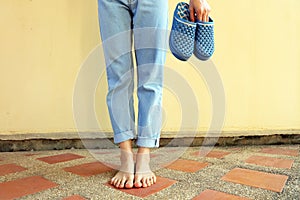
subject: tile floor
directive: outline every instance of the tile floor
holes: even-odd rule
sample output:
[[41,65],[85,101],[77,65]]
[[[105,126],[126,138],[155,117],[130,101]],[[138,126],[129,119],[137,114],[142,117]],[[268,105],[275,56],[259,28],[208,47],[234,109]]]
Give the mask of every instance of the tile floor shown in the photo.
[[109,162],[116,157],[115,152],[111,154],[110,150],[74,150],[27,152],[0,152],[0,200],[19,199],[60,199],[71,200],[94,199],[200,199],[207,200],[226,199],[230,200],[263,199],[285,199],[292,200],[300,197],[299,174],[300,168],[299,145],[284,146],[261,146],[231,147],[215,147],[212,151],[201,153],[198,148],[189,148],[177,155],[178,159],[169,162],[169,158],[182,148],[165,148],[166,152],[152,153],[153,160],[162,160],[166,162],[156,171],[157,177],[157,184],[149,188],[137,189],[116,189],[107,182],[116,171],[112,166],[117,166],[116,162],[110,165],[104,164]]

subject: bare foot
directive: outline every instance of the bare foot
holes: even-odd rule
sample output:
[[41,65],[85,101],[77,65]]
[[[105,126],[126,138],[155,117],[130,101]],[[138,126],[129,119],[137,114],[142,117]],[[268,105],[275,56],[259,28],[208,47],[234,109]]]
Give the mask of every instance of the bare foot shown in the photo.
[[146,148],[139,148],[136,158],[136,168],[134,186],[138,188],[145,187],[143,188],[149,187],[154,184],[156,183],[156,178],[155,174],[151,171],[149,163],[150,163],[150,150]]
[[133,154],[134,153],[122,150],[121,149],[121,154],[120,158],[121,162],[121,166],[119,171],[111,180],[111,184],[115,186],[117,188],[132,188],[134,184],[134,165]]

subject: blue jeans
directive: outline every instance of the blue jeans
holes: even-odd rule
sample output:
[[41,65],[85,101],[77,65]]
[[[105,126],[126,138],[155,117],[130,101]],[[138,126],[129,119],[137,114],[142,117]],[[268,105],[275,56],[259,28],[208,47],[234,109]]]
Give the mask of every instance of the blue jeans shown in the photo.
[[[100,25],[100,29],[106,64],[106,70],[109,90],[107,96],[107,104],[114,133],[114,142],[119,143],[128,140],[137,138],[137,143],[138,147],[158,147],[162,120],[162,109],[163,67],[165,63],[167,38],[168,10],[168,0],[98,0],[98,9]],[[133,99],[134,85],[134,58],[137,65],[137,84],[138,110],[137,137],[136,136],[134,105]],[[132,50],[134,48],[134,56]]]

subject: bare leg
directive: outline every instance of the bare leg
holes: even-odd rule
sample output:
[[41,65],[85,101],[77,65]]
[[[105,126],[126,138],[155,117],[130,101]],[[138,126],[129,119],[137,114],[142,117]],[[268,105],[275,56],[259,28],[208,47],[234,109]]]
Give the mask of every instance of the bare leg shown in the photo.
[[136,159],[136,168],[135,177],[134,186],[139,188],[142,187],[148,187],[156,183],[156,178],[155,174],[151,171],[150,166],[150,150],[149,148],[139,147]]
[[133,187],[134,175],[134,164],[132,148],[132,142],[133,141],[130,140],[120,143],[121,155],[120,154],[121,166],[119,171],[111,180],[111,184],[113,185],[117,188],[131,188]]

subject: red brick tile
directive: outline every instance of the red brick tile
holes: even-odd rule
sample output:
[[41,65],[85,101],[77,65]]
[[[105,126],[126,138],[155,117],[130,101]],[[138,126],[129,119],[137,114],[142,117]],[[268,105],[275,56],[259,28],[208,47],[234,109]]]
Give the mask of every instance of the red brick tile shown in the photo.
[[62,200],[85,200],[87,199],[79,195],[72,195],[74,196],[67,197]]
[[150,158],[154,158],[160,156],[162,154],[151,153],[150,156]]
[[88,163],[75,166],[64,168],[65,171],[69,172],[82,176],[91,176],[103,173],[111,170],[113,169],[99,162],[91,162],[93,163]]
[[120,191],[142,198],[144,198],[156,193],[172,185],[178,181],[162,177],[157,177],[157,181],[156,184],[152,185],[151,187],[143,188],[122,189],[118,189],[109,183],[106,183],[105,185]]
[[57,184],[50,181],[39,176],[32,176],[34,177],[30,177],[19,179],[12,181],[0,183],[0,199],[15,199],[24,196],[36,193],[47,189],[52,188],[57,186]]
[[247,198],[241,197],[225,193],[212,190],[206,189],[192,200],[250,200]]
[[246,185],[265,189],[277,192],[281,192],[283,189],[288,178],[288,176],[268,173],[251,170],[238,168],[235,168],[222,177],[222,180]]
[[53,156],[49,156],[40,158],[37,158],[37,159],[45,162],[49,164],[54,164],[56,163],[68,161],[81,158],[84,158],[84,156],[82,156],[70,153],[66,153],[64,154],[57,155]]
[[20,172],[28,169],[26,169],[26,168],[19,166],[15,164],[3,164],[5,165],[0,165],[0,176],[6,175],[12,173]]
[[230,152],[220,151],[215,150],[208,152],[209,153],[202,151],[204,152],[200,152],[198,151],[192,153],[192,155],[197,156],[201,156],[205,155],[205,157],[216,158],[224,158],[225,156],[230,154]]
[[293,160],[285,159],[274,158],[270,157],[262,156],[252,156],[245,160],[246,164],[247,163],[259,165],[271,167],[282,168],[291,169],[292,166],[294,162]]
[[170,169],[177,170],[187,172],[196,172],[203,168],[204,168],[210,164],[207,163],[199,162],[191,160],[187,160],[179,159],[167,166],[165,167]]
[[276,148],[265,148],[260,151],[261,153],[274,154],[284,155],[293,156],[298,156],[299,154],[298,150],[294,149],[290,149]]
[[112,163],[100,162],[101,163],[106,166],[112,169],[117,169],[117,171],[120,167],[120,165],[117,165]]

